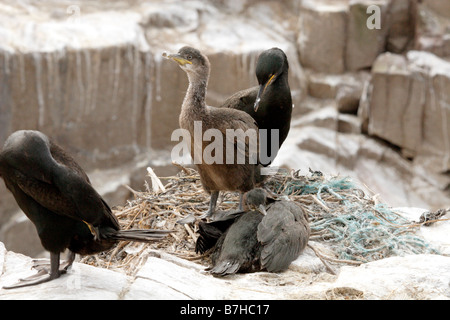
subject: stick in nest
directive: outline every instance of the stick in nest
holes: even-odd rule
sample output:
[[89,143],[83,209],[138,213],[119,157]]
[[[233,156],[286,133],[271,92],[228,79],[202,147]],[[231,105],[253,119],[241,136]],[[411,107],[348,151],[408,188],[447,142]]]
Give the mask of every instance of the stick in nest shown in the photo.
[[[149,228],[157,228],[163,225],[173,227],[176,231],[162,241],[157,243],[145,244],[145,248],[162,250],[174,254],[189,257],[194,248],[197,237],[194,228],[188,225],[181,226],[175,223],[179,219],[192,214],[197,216],[203,214],[209,204],[209,198],[202,188],[199,176],[194,168],[186,168],[179,164],[173,164],[180,168],[180,172],[174,176],[161,178],[168,182],[156,193],[148,184],[144,192],[135,191],[128,187],[136,198],[128,202],[124,208],[116,213],[122,226],[126,228],[133,228],[137,226]],[[303,185],[320,183],[319,179],[325,179],[322,177],[314,176],[310,178],[306,176],[300,176],[298,172],[292,173],[278,172],[266,182],[265,187],[277,195],[288,195],[290,199],[303,207],[308,214],[311,223],[330,218],[330,212],[334,218],[344,214],[348,208],[342,205],[342,199],[357,203],[360,208],[365,204],[369,207],[373,207],[373,200],[366,197],[360,198],[354,194],[353,189],[342,190],[338,188],[331,194],[324,188],[319,198],[316,194],[302,194]],[[114,257],[125,257],[128,266],[138,263],[139,256],[135,252],[139,250],[125,250],[135,245],[131,243],[127,246],[119,245],[109,252],[89,261],[98,265],[116,267],[120,265],[120,260]],[[319,251],[311,247],[318,257],[322,261],[329,272],[334,273],[333,268],[326,262],[358,265],[362,262],[347,260],[340,260],[325,256]],[[238,202],[238,194],[226,193],[226,198],[220,205],[222,210],[228,210],[234,208]],[[201,264],[205,262],[203,257],[199,257]]]

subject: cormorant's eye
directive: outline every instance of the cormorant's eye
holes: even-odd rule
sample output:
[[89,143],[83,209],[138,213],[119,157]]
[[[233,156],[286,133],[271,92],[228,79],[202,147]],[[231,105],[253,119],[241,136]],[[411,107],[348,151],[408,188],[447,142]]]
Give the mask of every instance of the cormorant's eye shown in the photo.
[[192,60],[193,56],[192,58],[192,55],[188,55],[187,59],[190,60]]

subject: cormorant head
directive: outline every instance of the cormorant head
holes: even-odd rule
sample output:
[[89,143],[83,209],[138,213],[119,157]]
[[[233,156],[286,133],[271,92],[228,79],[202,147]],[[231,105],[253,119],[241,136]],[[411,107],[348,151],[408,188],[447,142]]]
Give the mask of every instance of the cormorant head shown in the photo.
[[267,195],[265,190],[260,188],[255,188],[246,193],[245,198],[245,202],[247,206],[250,210],[253,210],[258,211],[264,215],[266,214],[265,207]]
[[262,52],[258,58],[256,69],[256,75],[260,86],[255,103],[254,107],[255,113],[258,109],[261,97],[269,85],[275,81],[282,74],[287,71],[289,67],[287,57],[285,53],[281,49],[277,48],[272,48]]
[[210,64],[208,58],[204,55],[197,49],[192,47],[186,46],[181,48],[177,54],[163,54],[164,57],[171,59],[178,63],[181,68],[190,75],[190,74],[203,75],[209,75]]

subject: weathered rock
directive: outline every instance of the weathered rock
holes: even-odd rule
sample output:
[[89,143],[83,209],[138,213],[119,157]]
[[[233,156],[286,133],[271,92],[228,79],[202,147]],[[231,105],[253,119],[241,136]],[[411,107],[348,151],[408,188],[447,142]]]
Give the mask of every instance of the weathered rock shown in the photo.
[[[430,208],[446,207],[450,201],[450,194],[445,190],[445,186],[450,182],[447,176],[431,175],[427,170],[420,170],[385,143],[359,134],[357,129],[358,123],[353,116],[339,114],[335,107],[330,107],[313,112],[297,120],[293,121],[290,134],[281,148],[278,156],[274,161],[274,166],[299,169],[306,175],[309,169],[322,171],[326,174],[335,173],[345,176],[349,176],[359,183],[362,189],[373,194],[379,194],[382,201],[394,206],[408,206]],[[347,125],[347,130],[343,129]]]
[[299,55],[300,61],[303,66],[319,72],[330,73],[334,74],[346,71],[345,62],[346,26],[346,21],[348,17],[348,10],[347,1],[333,1],[333,3],[322,1],[304,1],[299,18],[299,28],[300,32],[298,38]]
[[329,75],[318,73],[311,73],[308,78],[308,93],[310,96],[322,99],[334,99],[337,94],[339,86],[342,82],[338,75]]
[[[3,75],[0,79],[2,91],[1,118],[6,125],[1,127],[0,138],[1,144],[11,132],[21,128],[39,129],[55,139],[77,156],[83,165],[115,165],[132,159],[139,151],[139,146],[150,146],[151,112],[151,101],[156,98],[156,90],[151,91],[156,84],[151,78],[156,78],[155,53],[149,52],[142,31],[137,28],[139,15],[126,13],[122,14],[112,12],[108,14],[82,14],[78,23],[63,20],[39,21],[39,17],[17,18],[17,34],[12,34],[7,46],[3,45],[0,52]],[[27,25],[31,26],[26,36],[20,36],[20,31],[26,29]],[[28,37],[34,41],[27,42]]]
[[450,18],[450,4],[448,1],[442,0],[424,0],[420,2],[425,6],[431,9],[435,12],[445,17]]
[[415,44],[415,50],[423,50],[431,52],[441,57],[450,57],[450,14],[449,3],[444,0],[428,0],[422,1],[417,5],[416,25],[417,33]]
[[417,0],[408,0],[404,1],[390,1],[387,14],[387,21],[381,24],[387,29],[386,50],[395,53],[402,53],[414,48],[414,43],[416,35],[416,28],[418,9]]
[[414,159],[414,163],[425,167],[429,172],[442,173],[450,170],[450,114],[448,109],[450,84],[450,64],[430,53],[414,51],[410,51],[406,57],[387,53],[379,56],[373,66],[372,73],[371,88],[365,92],[370,95],[365,106],[368,110],[360,112],[366,114],[368,122],[368,133],[386,140],[395,145],[399,146],[404,154]]
[[7,244],[8,250],[24,254],[33,257],[40,257],[44,252],[34,224],[19,210],[15,215],[11,217],[9,221],[1,226],[0,233],[0,242]]
[[416,0],[397,1],[387,0],[349,0],[349,15],[347,29],[347,39],[345,53],[345,63],[346,69],[351,71],[370,68],[379,54],[386,51],[397,53],[402,53],[409,49],[413,46],[415,35],[415,17],[417,13],[417,9]]
[[[83,264],[75,263],[68,273],[53,281],[37,286],[32,290],[28,287],[11,290],[0,289],[0,300],[13,299],[47,299],[51,300],[56,299],[120,299],[123,291],[127,288],[127,284],[130,280],[130,277],[118,272],[97,268]],[[23,255],[8,251],[6,251],[2,243],[0,243],[0,266],[3,266],[0,279],[0,287],[11,285],[17,283],[20,278],[25,278],[37,273],[31,269],[32,263],[32,259]]]
[[[1,210],[0,219],[0,226],[3,226],[7,223],[10,219],[19,209],[18,205],[17,204],[14,200],[14,199],[13,195],[9,192],[8,192],[6,187],[2,180],[0,183],[0,206]],[[0,228],[1,231],[1,227]]]
[[[371,67],[373,62],[378,55],[385,50],[386,33],[389,29],[387,26],[387,11],[390,0],[353,0],[349,2],[349,8],[348,23],[346,31],[345,64],[347,70],[358,70]],[[370,6],[374,6],[374,10],[367,12]]]
[[351,267],[343,267],[334,285],[334,291],[337,288],[350,288],[362,292],[365,299],[382,299],[386,300],[391,299],[410,299],[414,300],[433,299],[449,299],[450,291],[448,284],[450,280],[450,257],[435,255],[416,255],[418,256],[394,257],[388,258],[365,264],[357,268]]
[[[347,71],[370,67],[377,55],[384,50],[402,53],[409,48],[416,28],[416,47],[444,57],[450,53],[447,1],[364,1],[332,0],[310,1],[278,1],[274,2],[221,0],[183,2],[182,9],[177,2],[153,1],[123,1],[105,4],[86,0],[68,8],[66,2],[41,1],[39,6],[29,3],[19,5],[3,1],[0,7],[0,111],[0,146],[11,131],[24,128],[43,130],[72,152],[85,169],[108,169],[93,172],[96,187],[114,205],[126,200],[129,191],[120,185],[127,183],[137,190],[143,187],[142,175],[146,166],[156,163],[154,149],[171,149],[170,133],[178,126],[178,113],[187,85],[187,79],[175,64],[160,59],[162,51],[175,51],[186,44],[202,48],[210,57],[212,69],[207,99],[209,104],[216,105],[233,92],[256,84],[254,70],[257,54],[262,50],[277,45],[287,52],[290,64],[290,82],[295,105],[294,114],[305,118],[293,120],[293,129],[277,160],[280,165],[306,172],[310,167],[328,174],[340,173],[352,176],[392,205],[435,207],[448,206],[450,197],[448,193],[449,177],[438,173],[448,171],[448,141],[445,106],[449,104],[447,65],[427,55],[411,53],[383,67],[383,54],[377,64],[377,77],[363,87],[364,81],[346,79]],[[0,182],[0,234],[6,225],[18,231],[9,220],[17,209]],[[298,280],[297,274],[290,279],[272,275],[258,274],[242,277],[245,288],[250,288],[253,280],[280,284]],[[407,161],[385,144],[359,135],[359,120],[364,132],[376,129],[376,134],[401,147],[403,155],[415,161]],[[381,30],[368,30],[365,23],[370,15],[363,9],[372,3],[381,7]],[[324,297],[330,287],[322,283],[303,294],[297,290],[286,293],[286,297]],[[16,237],[13,243],[29,249],[33,247],[21,234],[31,235],[34,228],[20,212],[21,224],[28,223]],[[151,298],[156,296],[148,290],[160,285],[141,277],[131,284]],[[159,297],[197,297],[191,292],[181,293],[166,287]],[[303,99],[308,85],[300,62],[312,70],[308,89],[313,98]],[[140,155],[146,159],[133,170],[122,165]],[[336,111],[354,113],[362,86],[364,90],[359,109],[360,119]],[[171,264],[153,257],[165,269]],[[395,109],[403,103],[411,108],[401,110]],[[233,295],[224,289],[231,297],[245,297],[245,293]],[[375,103],[383,106],[382,110],[370,108]],[[159,167],[166,172],[167,160]],[[114,296],[123,297],[128,288]],[[304,114],[324,107],[319,113]],[[39,247],[39,239],[29,240]],[[359,289],[349,296],[358,297]],[[136,178],[128,170],[138,172]],[[272,294],[257,296],[271,298]],[[389,95],[379,94],[389,90]]]
[[[36,286],[31,291],[28,287],[11,290],[0,289],[0,299],[116,299],[211,299],[215,300],[232,299],[295,299],[313,297],[319,297],[323,294],[313,287],[311,291],[308,288],[314,280],[320,286],[334,278],[326,274],[316,274],[306,267],[299,272],[297,266],[281,274],[274,274],[263,272],[235,275],[221,279],[216,278],[205,272],[203,266],[160,251],[147,251],[142,253],[145,263],[141,266],[136,266],[137,270],[133,276],[128,276],[120,272],[98,268],[75,262],[73,266],[68,273],[53,281]],[[19,278],[29,276],[35,273],[31,268],[31,259],[22,255],[6,251],[0,242],[0,287],[16,283]],[[310,257],[317,261],[318,257]],[[320,273],[322,269],[316,269]]]
[[413,46],[415,34],[415,17],[417,13],[416,0],[399,1],[385,0],[349,0],[333,1],[321,0],[319,1],[303,1],[299,17],[299,31],[298,42],[300,61],[306,67],[318,72],[333,74],[370,68],[378,55],[388,50],[398,53],[402,53]]
[[308,92],[310,96],[322,99],[333,99],[336,103],[338,110],[344,113],[352,113],[356,114],[357,112],[364,85],[369,80],[370,76],[368,72],[364,71],[350,73],[350,72],[337,75],[332,75],[310,72],[308,78]]

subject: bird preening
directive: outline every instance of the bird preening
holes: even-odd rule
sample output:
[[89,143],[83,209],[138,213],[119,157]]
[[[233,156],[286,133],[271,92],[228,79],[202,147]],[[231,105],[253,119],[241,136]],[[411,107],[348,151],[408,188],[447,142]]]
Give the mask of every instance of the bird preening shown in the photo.
[[279,150],[286,138],[289,132],[292,112],[292,99],[288,79],[289,62],[286,55],[280,48],[272,48],[262,52],[258,58],[256,66],[256,75],[258,82],[258,86],[237,92],[224,101],[220,107],[236,109],[244,111],[253,117],[257,123],[260,134],[260,157],[261,163],[265,166],[269,165],[275,158]]
[[[69,154],[39,131],[23,130],[14,133],[7,139],[0,154],[0,175],[3,179],[7,188],[13,195],[19,206],[36,227],[39,237],[44,248],[50,252],[50,268],[36,263],[37,274],[14,285],[3,287],[8,289],[34,285],[55,279],[67,271],[74,261],[75,254],[88,255],[105,251],[113,247],[116,242],[121,240],[147,242],[157,241],[165,237],[171,231],[150,229],[136,230],[122,230],[117,219],[112,212],[109,206],[96,191],[92,186],[87,175]],[[69,259],[60,265],[60,253],[67,249],[69,250]]]

